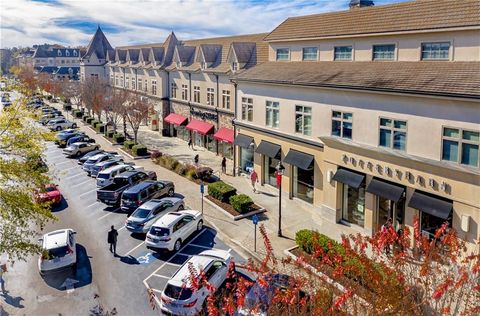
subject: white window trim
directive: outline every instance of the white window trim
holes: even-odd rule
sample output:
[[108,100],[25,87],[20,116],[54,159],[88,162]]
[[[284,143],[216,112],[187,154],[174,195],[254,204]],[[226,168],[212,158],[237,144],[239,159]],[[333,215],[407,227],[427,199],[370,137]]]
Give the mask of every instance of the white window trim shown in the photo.
[[[265,100],[265,110],[264,114],[265,126],[269,128],[275,129],[279,129],[280,127],[280,101],[274,100]],[[278,126],[270,126],[267,125],[267,108],[268,110],[267,102],[271,102],[273,106],[274,103],[278,103],[278,113],[279,115]],[[272,111],[274,110],[272,106]]]
[[[381,62],[386,61],[398,61],[398,51],[399,43],[397,42],[382,42],[378,43],[373,43],[371,47],[371,60],[373,61],[377,61]],[[381,46],[384,45],[395,45],[394,54],[394,58],[390,60],[375,60],[374,57],[374,46]]]
[[[441,132],[441,137],[440,156],[440,161],[456,165],[463,166],[469,168],[473,168],[480,169],[480,157],[478,157],[478,165],[476,166],[467,165],[461,163],[462,157],[462,143],[477,144],[476,142],[463,139],[463,131],[480,132],[480,130],[459,127],[455,127],[447,125],[442,125]],[[458,150],[457,154],[458,160],[457,162],[447,160],[443,160],[443,140],[446,138],[448,140],[450,139],[459,143]],[[450,129],[454,129],[459,130],[460,137],[456,139],[451,137],[444,136],[444,128]],[[480,141],[479,143],[478,142],[480,148]],[[479,154],[480,156],[480,149]]]
[[[290,61],[291,59],[291,51],[289,47],[280,47],[275,49],[275,61],[282,62]],[[287,49],[288,51],[288,59],[284,60],[279,60],[278,57],[278,50],[280,49]]]
[[[443,62],[450,61],[454,61],[454,42],[453,38],[444,39],[440,39],[436,38],[437,39],[428,39],[422,40],[419,42],[418,53],[418,61],[427,61],[425,62],[432,61],[445,61]],[[445,43],[448,42],[449,44],[449,58],[447,59],[422,59],[422,45],[428,43]]]
[[[307,116],[311,116],[309,117],[313,118],[313,108],[312,106],[299,104],[295,104],[295,111],[294,128],[295,134],[304,136],[309,137],[311,137],[313,132],[313,124],[311,126],[310,135],[305,134],[304,121],[304,117]],[[301,114],[302,116],[302,132],[298,132],[296,129],[296,116],[297,114]],[[306,107],[311,109],[311,112],[309,113],[304,112],[303,109],[306,108]],[[297,105],[298,106],[302,107],[302,111],[301,112],[296,109]],[[313,123],[313,119],[312,120]]]
[[[319,58],[320,52],[320,48],[317,46],[305,46],[307,47],[302,47],[301,52],[302,56],[301,57],[302,61],[311,62],[315,61],[319,61],[320,57]],[[303,54],[303,50],[306,48],[316,48],[317,50],[316,59],[312,60],[305,60]]]
[[[386,149],[394,150],[395,151],[407,153],[408,143],[408,129],[409,125],[407,119],[397,118],[387,117],[383,116],[379,116],[378,121],[378,131],[377,140],[378,147]],[[401,131],[406,133],[405,150],[393,148],[394,135],[394,131]],[[380,129],[383,129],[381,128],[390,130],[392,132],[391,137],[391,147],[383,146],[380,145]],[[396,128],[394,126],[395,121],[402,121],[406,122],[406,129],[402,129]],[[382,127],[381,124],[381,120],[383,119],[387,119],[392,121],[392,127]]]

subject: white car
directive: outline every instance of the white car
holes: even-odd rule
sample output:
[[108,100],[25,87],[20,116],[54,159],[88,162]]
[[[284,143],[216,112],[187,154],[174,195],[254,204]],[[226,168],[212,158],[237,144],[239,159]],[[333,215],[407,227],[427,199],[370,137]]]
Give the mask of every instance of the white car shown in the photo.
[[206,286],[196,290],[192,289],[191,278],[192,274],[191,267],[196,270],[196,274],[199,275],[201,271],[205,271],[205,276],[209,284],[211,284],[216,290],[227,280],[228,267],[231,260],[231,254],[227,251],[216,249],[204,251],[197,255],[192,256],[188,261],[186,261],[167,283],[161,294],[161,302],[160,307],[163,313],[177,315],[198,315],[204,308],[204,304],[208,296],[212,294]]
[[42,243],[42,254],[39,258],[38,263],[40,274],[44,274],[47,272],[52,272],[72,267],[75,269],[77,261],[76,245],[75,236],[76,232],[71,229],[61,229],[45,234],[40,240]]
[[104,187],[113,183],[113,181],[114,177],[124,172],[129,171],[142,171],[145,169],[144,168],[140,166],[135,166],[126,164],[123,164],[119,165],[113,166],[101,171],[97,174],[96,181],[97,188],[98,187]]
[[182,244],[189,236],[203,228],[203,216],[201,212],[193,210],[182,210],[180,211],[167,213],[155,222],[150,229],[146,236],[145,243],[147,248],[152,249],[166,249],[170,251],[176,251],[180,250]]
[[71,122],[63,118],[59,118],[57,119],[53,119],[48,122],[47,127],[51,130],[58,131],[69,128],[73,129],[77,127],[77,124],[73,122]]

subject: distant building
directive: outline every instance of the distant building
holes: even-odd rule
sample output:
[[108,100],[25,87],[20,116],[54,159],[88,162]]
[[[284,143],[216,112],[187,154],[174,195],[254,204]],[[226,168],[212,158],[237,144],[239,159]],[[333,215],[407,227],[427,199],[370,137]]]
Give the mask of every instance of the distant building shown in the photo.
[[37,72],[45,72],[61,78],[75,79],[80,70],[80,50],[77,48],[62,48],[55,46],[46,46],[42,45],[37,47],[32,57],[32,65]]
[[114,50],[110,44],[102,31],[100,27],[98,27],[93,37],[87,47],[85,53],[81,56],[80,65],[80,76],[81,80],[85,80],[85,78],[90,77],[95,77],[100,79],[107,80],[108,77],[106,63],[107,65],[108,56],[113,57]]
[[1,72],[2,74],[8,72],[12,64],[12,54],[11,50],[7,49],[0,49],[0,64]]

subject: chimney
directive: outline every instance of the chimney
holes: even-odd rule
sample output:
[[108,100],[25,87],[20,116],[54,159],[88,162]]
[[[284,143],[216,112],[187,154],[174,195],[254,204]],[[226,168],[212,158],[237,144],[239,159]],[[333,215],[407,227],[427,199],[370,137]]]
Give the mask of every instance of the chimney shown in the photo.
[[375,3],[371,0],[351,0],[349,5],[350,7],[350,9],[356,8],[360,8],[364,7],[373,6],[374,4]]

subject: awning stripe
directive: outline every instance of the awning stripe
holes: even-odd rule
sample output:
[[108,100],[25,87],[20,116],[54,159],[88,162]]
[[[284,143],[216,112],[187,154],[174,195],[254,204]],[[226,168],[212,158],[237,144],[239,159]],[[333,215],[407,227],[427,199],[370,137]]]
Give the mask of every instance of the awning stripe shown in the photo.
[[281,149],[281,146],[276,144],[271,143],[266,141],[261,141],[261,142],[258,147],[257,146],[256,152],[267,156],[271,158],[276,158],[279,153]]
[[234,140],[234,132],[232,129],[226,128],[220,128],[213,136],[214,139],[232,144]]
[[210,133],[214,127],[214,125],[212,124],[201,121],[194,119],[192,119],[186,127],[186,129],[205,135]]
[[365,175],[350,171],[346,169],[341,168],[340,167],[335,174],[332,179],[333,180],[346,184],[356,189],[359,188],[363,181],[364,181]]
[[366,191],[368,192],[392,201],[396,203],[399,201],[405,191],[405,187],[386,182],[376,178],[373,178],[367,187]]
[[291,149],[286,156],[283,162],[289,164],[293,165],[304,170],[308,170],[311,166],[314,159],[314,156],[307,154],[294,150]]
[[442,199],[431,196],[416,190],[413,194],[409,202],[408,206],[419,210],[423,212],[442,219],[448,219],[453,207],[453,203],[450,201],[446,201]]

